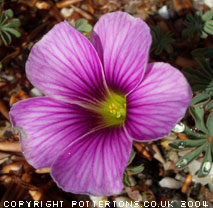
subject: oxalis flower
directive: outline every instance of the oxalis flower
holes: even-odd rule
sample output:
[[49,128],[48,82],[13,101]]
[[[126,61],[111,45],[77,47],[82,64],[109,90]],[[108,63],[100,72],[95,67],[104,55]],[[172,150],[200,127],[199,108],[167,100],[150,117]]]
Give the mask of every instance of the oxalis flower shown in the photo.
[[103,15],[96,24],[92,36],[92,43],[66,22],[59,23],[40,40],[32,49],[26,64],[26,73],[28,78],[34,86],[44,93],[46,97],[33,98],[21,101],[14,105],[10,111],[11,121],[14,126],[20,127],[21,131],[20,140],[23,153],[27,161],[35,168],[42,168],[51,167],[51,175],[54,180],[64,191],[83,194],[98,195],[108,195],[117,194],[123,189],[122,176],[129,159],[133,140],[140,141],[148,141],[157,139],[167,135],[173,126],[183,117],[192,96],[191,90],[184,76],[176,69],[170,65],[162,62],[148,64],[148,57],[151,41],[150,31],[146,23],[123,12],[116,12]]

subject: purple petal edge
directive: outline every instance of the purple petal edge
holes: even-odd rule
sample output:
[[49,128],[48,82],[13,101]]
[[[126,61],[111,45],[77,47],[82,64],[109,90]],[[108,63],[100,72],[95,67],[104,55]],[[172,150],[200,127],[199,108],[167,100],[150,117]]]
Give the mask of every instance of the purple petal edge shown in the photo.
[[182,119],[191,101],[192,96],[192,92],[190,87],[188,83],[183,75],[180,71],[168,64],[160,62],[148,64],[147,70],[143,80],[139,86],[127,97],[128,106],[127,115],[125,126],[129,134],[134,140],[139,141],[146,141],[155,140],[163,137],[169,134],[174,125]]

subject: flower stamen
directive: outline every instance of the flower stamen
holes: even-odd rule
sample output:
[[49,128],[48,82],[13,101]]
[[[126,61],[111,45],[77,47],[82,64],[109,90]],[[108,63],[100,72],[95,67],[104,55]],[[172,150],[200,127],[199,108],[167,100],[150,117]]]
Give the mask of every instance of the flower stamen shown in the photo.
[[119,125],[124,123],[126,116],[126,100],[125,96],[112,92],[110,92],[104,101],[102,101],[97,109],[94,110],[101,115],[101,117],[104,123],[105,128],[106,127]]

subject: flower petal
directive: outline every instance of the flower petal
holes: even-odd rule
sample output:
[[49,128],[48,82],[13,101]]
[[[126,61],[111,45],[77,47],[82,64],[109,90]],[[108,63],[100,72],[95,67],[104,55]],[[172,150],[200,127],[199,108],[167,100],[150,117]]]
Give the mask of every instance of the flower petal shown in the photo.
[[104,75],[101,63],[97,54],[92,44],[80,33],[76,30],[67,22],[63,22],[58,24],[52,29],[37,43],[36,43],[32,49],[26,64],[26,70],[27,76],[31,83],[46,95],[74,103],[81,101],[91,101],[97,99],[101,99],[102,94],[105,92],[104,79]]
[[36,168],[50,167],[52,163],[56,158],[56,156],[77,138],[87,133],[90,129],[94,127],[96,119],[94,114],[83,108],[77,105],[70,104],[59,101],[52,98],[44,97],[39,98],[35,98],[29,99],[19,102],[13,106],[10,112],[11,121],[13,125],[21,128],[17,128],[21,131],[20,139],[22,150],[26,159],[30,164]]
[[180,121],[184,115],[192,97],[192,92],[187,82],[182,73],[175,68],[168,64],[164,63],[153,63],[148,65],[146,73],[142,82],[127,98],[127,109],[126,127],[129,134],[136,140],[150,140],[157,139],[164,136],[169,134],[170,131],[178,121]]
[[150,30],[146,23],[139,18],[135,18],[128,14],[123,12],[116,12],[103,15],[96,24],[92,36],[92,41],[101,59],[104,66],[105,75],[108,86],[112,89],[120,90],[124,93],[127,93],[134,89],[141,79],[146,68],[148,60],[148,56],[151,40]]
[[112,128],[108,129],[104,129],[88,134],[72,144],[64,151],[60,155],[53,164],[51,174],[57,185],[63,189],[64,191],[81,194],[100,195],[105,196],[119,193],[123,189],[122,176],[125,168],[128,162],[130,155],[132,143],[122,128]]

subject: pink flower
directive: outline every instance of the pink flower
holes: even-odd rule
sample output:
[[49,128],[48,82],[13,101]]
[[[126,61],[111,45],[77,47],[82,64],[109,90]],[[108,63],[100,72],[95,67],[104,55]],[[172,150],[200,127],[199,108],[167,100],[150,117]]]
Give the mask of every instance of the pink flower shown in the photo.
[[173,126],[183,117],[192,97],[192,92],[184,76],[176,69],[170,65],[162,62],[148,64],[149,51],[151,42],[150,30],[146,23],[123,12],[116,12],[103,15],[95,26],[92,36],[92,43],[66,22],[59,23],[38,42],[32,49],[26,64],[26,74],[31,83],[45,94],[45,97],[33,98],[19,102],[13,106],[10,112],[12,125],[22,128],[20,138],[22,150],[27,161],[36,168],[42,168],[51,167],[51,175],[59,187],[66,191],[76,193],[96,195],[108,195],[117,194],[123,189],[122,176],[129,159],[133,140],[140,141],[148,141],[158,139],[168,134]]

